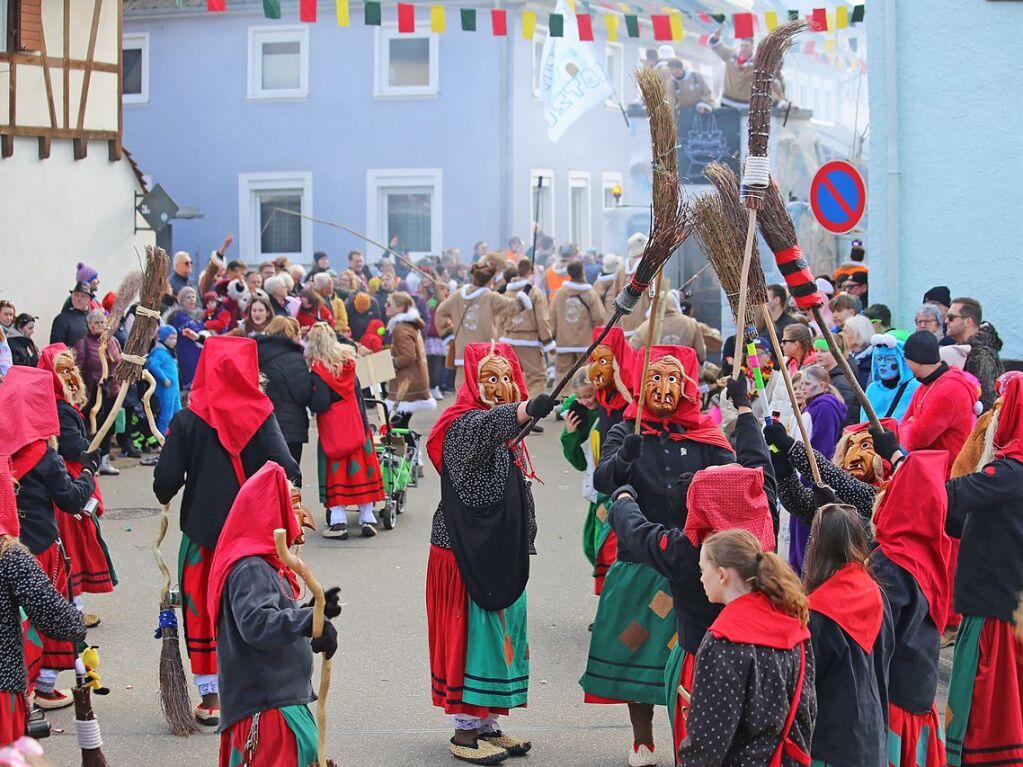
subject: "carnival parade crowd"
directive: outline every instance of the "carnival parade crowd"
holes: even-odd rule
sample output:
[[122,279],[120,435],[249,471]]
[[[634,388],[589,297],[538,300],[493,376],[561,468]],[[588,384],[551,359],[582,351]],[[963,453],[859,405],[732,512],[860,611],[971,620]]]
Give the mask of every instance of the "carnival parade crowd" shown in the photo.
[[[46,346],[33,338],[36,316],[0,299],[0,749],[0,764],[12,763],[45,712],[73,705],[62,671],[81,689],[97,663],[86,632],[102,620],[83,600],[117,587],[116,562],[103,539],[101,482],[117,482],[118,460],[138,459],[153,470],[152,492],[161,505],[180,497],[179,618],[172,607],[161,613],[161,627],[180,626],[198,701],[190,717],[220,733],[220,765],[306,767],[319,761],[312,656],[336,653],[342,601],[336,586],[316,605],[299,601],[302,573],[274,544],[275,529],[293,546],[316,524],[301,491],[303,451],[315,440],[320,535],[331,540],[376,536],[388,490],[377,447],[398,433],[416,474],[434,470],[440,479],[425,576],[427,636],[406,638],[430,649],[422,686],[450,723],[449,753],[460,761],[489,765],[531,752],[533,744],[506,731],[506,718],[529,701],[530,663],[526,591],[539,530],[532,486],[541,477],[526,445],[545,429],[557,429],[566,465],[580,474],[579,528],[597,603],[579,682],[587,704],[620,707],[632,727],[621,764],[945,767],[1023,763],[1023,373],[1004,370],[999,336],[978,301],[937,285],[923,295],[912,329],[894,327],[889,307],[868,302],[869,276],[862,249],[817,282],[840,357],[781,285],[770,285],[768,311],[781,355],[764,326],[737,379],[727,375],[743,345],[695,319],[685,291],[649,295],[588,354],[647,246],[646,235],[633,234],[625,256],[585,252],[541,236],[530,250],[516,237],[499,253],[480,241],[464,262],[456,249],[414,262],[397,251],[371,266],[357,250],[341,261],[319,252],[309,270],[283,259],[251,266],[231,258],[229,234],[200,274],[185,251],[172,256],[159,313],[105,287],[94,269],[81,262]],[[383,353],[395,370],[382,385],[358,380],[358,361]],[[136,321],[159,318],[145,356],[126,352]],[[938,708],[939,652],[955,644],[945,711]],[[655,708],[667,709],[674,742],[654,744]],[[410,425],[438,409],[422,450]],[[146,367],[138,382],[114,374],[125,362]],[[571,384],[558,400],[547,392],[566,375]],[[871,427],[860,392],[881,421]],[[794,408],[782,373],[793,378]],[[374,424],[377,400],[388,417]]]

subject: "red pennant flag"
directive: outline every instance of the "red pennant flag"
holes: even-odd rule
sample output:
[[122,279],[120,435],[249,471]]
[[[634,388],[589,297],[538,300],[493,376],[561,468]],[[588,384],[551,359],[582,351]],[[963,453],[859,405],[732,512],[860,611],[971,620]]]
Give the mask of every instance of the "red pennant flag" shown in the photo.
[[502,9],[491,9],[492,32],[493,36],[507,36],[507,11]]
[[815,41],[809,39],[804,46],[803,51],[803,55],[810,55],[814,53],[815,49]]
[[207,0],[207,8],[208,12],[226,12],[226,0]]
[[577,21],[580,41],[593,41],[594,37],[592,25],[592,17],[588,14],[579,14],[577,17]]
[[307,23],[315,23],[317,20],[317,0],[300,0],[300,21]]
[[698,18],[704,23],[710,25],[714,23],[714,20],[705,12],[702,11],[698,13]]
[[407,3],[397,3],[398,21],[398,32],[404,34],[415,33],[415,8],[413,4]]
[[753,26],[753,15],[750,13],[736,13],[734,16],[734,35],[736,39],[747,39],[754,37]]
[[809,31],[814,32],[826,32],[828,28],[827,17],[827,11],[823,8],[814,8],[810,18],[810,24]]
[[701,34],[699,40],[699,45],[702,47],[708,47],[709,43],[709,34]]
[[653,14],[651,20],[653,25],[654,37],[655,41],[670,41],[673,39],[670,21],[670,17],[666,15]]

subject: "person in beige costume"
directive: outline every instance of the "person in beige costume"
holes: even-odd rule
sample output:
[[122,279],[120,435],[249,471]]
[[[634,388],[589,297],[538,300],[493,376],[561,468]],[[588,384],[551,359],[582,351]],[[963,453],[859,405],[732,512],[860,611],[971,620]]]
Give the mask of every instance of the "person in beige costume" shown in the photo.
[[[722,104],[739,108],[748,108],[750,103],[754,76],[754,49],[752,40],[740,40],[735,48],[727,45],[721,40],[723,30],[719,29],[709,39],[709,45],[712,51],[725,62],[725,71],[722,95]],[[778,74],[771,86],[772,104],[784,99],[784,86]]]
[[[642,233],[634,233],[627,241],[627,256],[624,266],[619,272],[619,276],[610,292],[613,294],[612,301],[631,280],[642,257],[648,241],[647,235]],[[638,326],[642,324],[651,304],[650,292],[646,291],[640,298],[631,314],[622,317],[620,324],[627,339],[631,337]]]
[[619,274],[622,270],[623,260],[612,252],[603,257],[601,274],[597,277],[593,287],[599,298],[606,313],[610,315],[613,310],[613,303],[618,294],[614,289],[619,280]]
[[606,314],[598,296],[594,290],[584,279],[584,267],[580,260],[569,262],[567,269],[568,278],[556,292],[551,303],[551,328],[558,350],[556,364],[556,375],[560,380],[587,350],[592,340],[593,328],[604,323]]
[[[665,306],[660,336],[653,340],[654,344],[687,346],[693,348],[701,365],[706,361],[706,349],[704,337],[698,322],[682,313],[676,293],[668,290],[663,298]],[[637,351],[646,344],[649,323],[656,319],[649,317],[639,326],[629,340],[631,347]]]
[[532,301],[524,291],[510,297],[494,292],[489,287],[499,269],[503,267],[503,259],[497,254],[488,254],[470,268],[470,280],[439,305],[435,314],[435,321],[438,331],[445,337],[445,341],[455,344],[454,362],[456,371],[455,385],[457,390],[464,380],[463,351],[467,344],[493,341],[498,337],[501,324],[523,309],[532,307]]
[[518,262],[516,278],[507,282],[505,296],[517,298],[519,293],[525,293],[533,303],[530,308],[523,307],[519,312],[505,321],[501,341],[511,346],[519,360],[530,399],[545,392],[547,384],[547,369],[543,354],[553,352],[555,346],[551,327],[548,304],[544,291],[533,286],[534,271],[532,263],[526,258]]

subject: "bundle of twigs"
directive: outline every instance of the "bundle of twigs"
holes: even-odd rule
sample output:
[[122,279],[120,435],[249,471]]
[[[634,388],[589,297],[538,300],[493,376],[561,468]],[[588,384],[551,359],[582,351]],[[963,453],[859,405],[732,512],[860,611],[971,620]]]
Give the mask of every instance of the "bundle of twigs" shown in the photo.
[[116,293],[115,301],[101,333],[99,345],[99,356],[101,367],[101,373],[94,403],[89,413],[90,427],[91,431],[96,432],[96,420],[102,407],[103,399],[102,385],[109,377],[108,358],[106,353],[110,339],[117,330],[128,308],[136,299],[143,281],[143,273],[139,270],[134,270],[124,277]]
[[872,426],[881,430],[881,425],[873,407],[859,383],[846,357],[838,347],[821,310],[825,298],[817,291],[813,275],[799,247],[794,225],[786,210],[779,191],[775,185],[771,185],[766,193],[760,223],[760,230],[766,242],[773,252],[779,268],[782,273],[798,307],[811,312],[832,354],[838,362]]
[[116,399],[105,421],[97,431],[89,447],[90,451],[95,450],[112,426],[127,394],[128,386],[136,382],[141,378],[149,348],[161,319],[160,306],[165,286],[168,267],[168,259],[164,249],[147,246],[146,251],[147,261],[139,303],[136,307],[136,318],[122,354],[121,360],[114,372],[114,377],[121,385]]

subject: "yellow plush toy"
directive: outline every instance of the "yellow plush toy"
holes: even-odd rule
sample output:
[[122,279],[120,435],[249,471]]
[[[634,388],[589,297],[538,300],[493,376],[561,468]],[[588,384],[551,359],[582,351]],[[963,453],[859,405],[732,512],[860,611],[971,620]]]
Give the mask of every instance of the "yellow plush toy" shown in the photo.
[[102,686],[98,670],[99,662],[99,657],[98,646],[90,646],[81,652],[81,659],[86,669],[85,680],[85,686],[91,687],[96,694],[101,695],[109,694],[110,690]]

